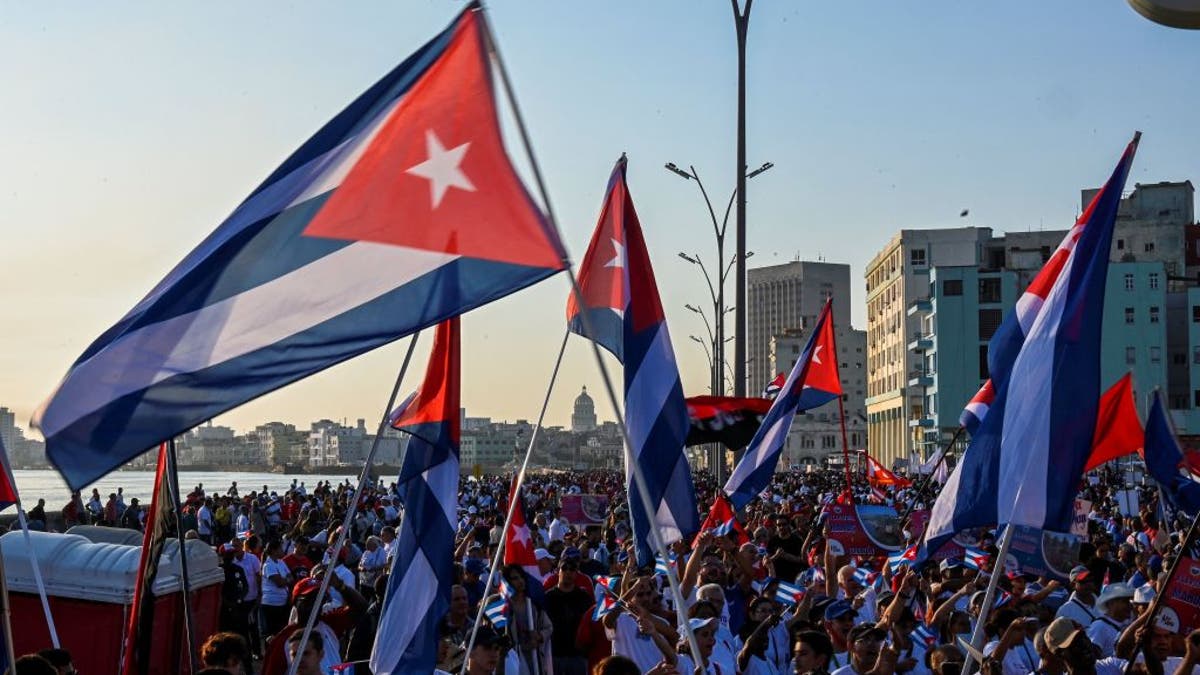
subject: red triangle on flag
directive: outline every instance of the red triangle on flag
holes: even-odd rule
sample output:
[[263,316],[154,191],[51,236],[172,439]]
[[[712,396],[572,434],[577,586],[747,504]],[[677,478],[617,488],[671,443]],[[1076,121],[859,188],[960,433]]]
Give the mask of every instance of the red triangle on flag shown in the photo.
[[398,103],[356,163],[304,231],[307,236],[382,243],[514,264],[558,269],[564,267],[565,250],[517,176],[505,150],[497,118],[484,32],[478,12],[468,11],[463,16],[445,50]]

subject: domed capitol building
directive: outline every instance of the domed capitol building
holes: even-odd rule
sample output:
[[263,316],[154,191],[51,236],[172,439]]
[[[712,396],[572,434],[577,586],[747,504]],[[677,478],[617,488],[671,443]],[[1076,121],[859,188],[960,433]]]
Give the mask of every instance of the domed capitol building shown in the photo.
[[571,428],[572,432],[585,432],[597,430],[597,417],[595,411],[594,402],[587,392],[587,387],[583,385],[581,394],[575,399],[574,406],[574,410],[571,420]]

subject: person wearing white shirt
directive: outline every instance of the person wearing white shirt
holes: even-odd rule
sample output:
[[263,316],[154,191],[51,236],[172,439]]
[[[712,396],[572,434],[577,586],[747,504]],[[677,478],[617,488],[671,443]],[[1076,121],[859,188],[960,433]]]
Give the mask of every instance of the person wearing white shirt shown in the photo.
[[1134,590],[1125,583],[1113,583],[1105,587],[1096,601],[1096,610],[1099,615],[1086,629],[1087,637],[1101,650],[1101,657],[1115,656],[1115,646],[1120,633],[1130,622]]
[[277,540],[270,540],[265,551],[265,561],[262,567],[262,598],[261,613],[262,617],[261,628],[262,637],[266,640],[278,633],[287,623],[289,608],[289,590],[292,582],[290,570],[282,560],[283,555],[281,543]]
[[382,575],[386,568],[387,562],[387,555],[382,545],[379,537],[369,536],[366,542],[366,549],[360,559],[358,565],[360,574],[361,588],[366,589],[373,589],[377,579]]
[[1057,610],[1056,617],[1066,617],[1081,626],[1089,626],[1098,616],[1093,607],[1098,589],[1098,585],[1089,569],[1081,565],[1072,569],[1069,576],[1069,580],[1073,591],[1066,602]]
[[848,638],[850,663],[833,671],[830,675],[863,675],[875,669],[884,672],[892,672],[898,659],[898,654],[894,649],[884,643],[888,632],[871,624],[860,624],[851,629]]
[[690,673],[701,672],[707,675],[736,675],[736,671],[730,671],[712,658],[714,647],[717,641],[716,634],[718,622],[714,616],[706,618],[693,618],[689,620],[689,625],[694,636],[699,653],[699,657],[703,663],[703,670],[697,670],[689,644],[686,639],[682,639],[676,664],[676,668],[679,673]]
[[558,541],[562,541],[568,531],[569,521],[563,517],[556,511],[556,516],[549,526],[549,542]]
[[1096,658],[1096,647],[1086,635],[1084,630],[1078,627],[1070,618],[1058,617],[1044,631],[1043,638],[1049,651],[1061,658],[1066,667],[1068,675],[1121,675],[1127,662],[1116,657]]
[[[623,605],[603,617],[606,637],[612,642],[612,654],[624,656],[635,662],[641,672],[646,672],[653,668],[673,651],[673,646],[663,634],[671,629],[666,621],[651,613],[655,599],[655,591],[650,577],[641,577],[622,595]],[[622,606],[631,606],[636,616],[624,610]]]
[[211,545],[213,543],[212,538],[215,523],[212,511],[211,500],[206,499],[202,505],[198,510],[196,515],[197,521],[197,532],[201,540]]

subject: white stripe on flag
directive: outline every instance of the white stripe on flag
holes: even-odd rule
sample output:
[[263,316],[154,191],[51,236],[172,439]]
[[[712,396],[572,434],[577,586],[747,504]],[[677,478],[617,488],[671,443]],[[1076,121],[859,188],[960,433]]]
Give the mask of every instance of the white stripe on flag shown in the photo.
[[[439,589],[438,579],[423,552],[419,552],[395,589],[394,596],[380,618],[377,635],[388,638],[375,641],[370,659],[371,670],[380,675],[392,673],[399,663],[401,656],[408,648],[417,630],[422,626],[426,614],[434,601]],[[397,602],[404,606],[397,605],[389,607]]]
[[[679,378],[665,322],[661,322],[656,329],[652,344],[647,350],[647,356],[643,359],[626,391],[625,399],[639,401],[639,407],[625,409],[626,423],[634,456],[640,456],[646,441],[661,413],[666,402]],[[672,448],[654,448],[653,452],[669,452],[673,454],[678,450]],[[669,359],[659,358],[665,354]],[[677,452],[683,453],[682,446]],[[661,364],[664,368],[655,368]]]
[[999,456],[999,475],[1004,478],[998,482],[998,522],[1039,527],[1044,526],[1047,503],[1046,490],[1049,466],[1052,386],[1055,373],[1055,355],[1059,326],[1066,301],[1072,268],[1076,259],[1073,254],[1064,265],[1013,364],[1004,409],[1003,431]]
[[449,263],[460,256],[378,243],[357,242],[282,276],[237,295],[192,312],[141,328],[124,336],[73,369],[66,377],[109,385],[73,389],[79,395],[68,402],[51,397],[61,407],[46,411],[51,416],[39,420],[43,435],[53,435],[78,419],[121,397],[176,375],[194,372],[258,350],[313,327],[379,297]]

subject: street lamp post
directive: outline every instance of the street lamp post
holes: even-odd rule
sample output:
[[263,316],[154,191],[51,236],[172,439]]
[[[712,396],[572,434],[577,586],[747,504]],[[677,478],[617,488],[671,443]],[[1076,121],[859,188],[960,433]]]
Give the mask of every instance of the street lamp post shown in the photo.
[[753,0],[745,0],[744,8],[739,8],[738,0],[731,0],[737,40],[738,64],[736,177],[737,183],[735,193],[737,197],[736,224],[736,303],[735,324],[737,328],[734,348],[735,358],[734,395],[740,397],[746,396],[746,308],[746,209],[745,188],[746,178],[745,95],[746,45],[749,19]]
[[[715,285],[699,254],[678,253],[679,258],[699,267],[704,277],[713,305],[713,326],[709,326],[706,317],[704,322],[710,333],[712,370],[715,374],[712,393],[717,396],[725,396],[725,390],[723,373],[725,369],[725,317],[729,310],[725,308],[725,287],[727,278],[735,265],[743,267],[745,259],[752,256],[754,252],[745,252],[739,256],[734,256],[725,264],[724,245],[728,222],[737,193],[736,189],[728,201],[722,220],[718,221],[713,206],[706,189],[694,166],[689,166],[686,171],[674,163],[667,163],[664,168],[680,177],[696,183],[707,208],[717,245],[717,276]],[[710,450],[710,464],[714,469],[717,480],[721,482],[724,463],[719,444]],[[755,177],[773,168],[774,163],[766,162],[749,173],[743,172],[743,178],[747,179]],[[688,305],[688,310],[704,315],[695,307]],[[734,384],[736,390],[736,370]]]

